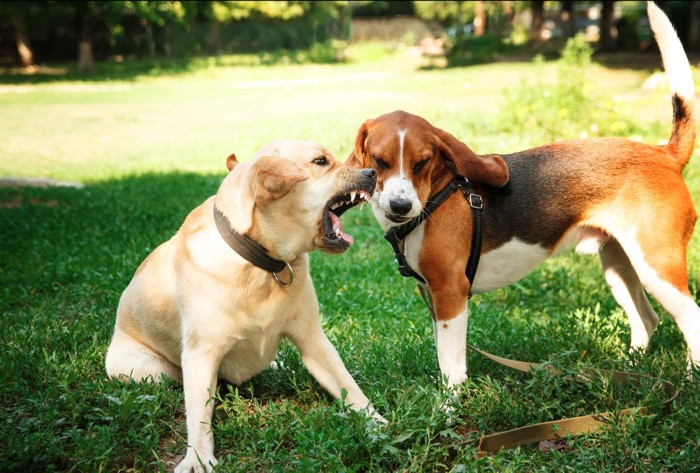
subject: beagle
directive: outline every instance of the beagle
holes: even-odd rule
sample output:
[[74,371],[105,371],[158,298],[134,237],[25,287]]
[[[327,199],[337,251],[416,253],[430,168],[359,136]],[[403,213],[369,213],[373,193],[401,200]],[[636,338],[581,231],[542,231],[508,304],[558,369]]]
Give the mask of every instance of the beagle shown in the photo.
[[458,174],[469,179],[483,203],[483,239],[480,263],[472,282],[464,275],[470,251],[473,222],[470,203],[457,191],[402,240],[404,261],[422,281],[433,301],[435,338],[440,369],[451,387],[466,380],[466,340],[469,293],[484,293],[517,282],[550,256],[574,246],[581,253],[599,253],[606,279],[618,304],[627,312],[631,329],[631,349],[645,349],[659,319],[646,297],[645,290],[672,315],[687,341],[690,362],[700,365],[700,309],[689,292],[685,252],[696,222],[696,210],[681,173],[692,154],[695,142],[694,85],[689,62],[668,18],[655,4],[648,2],[648,13],[670,83],[673,109],[673,130],[667,145],[655,146],[616,138],[565,140],[506,155],[476,155],[468,146],[420,117],[399,110],[362,123],[347,165],[374,168],[378,176],[376,191],[371,199],[372,210],[385,232],[420,217],[435,194]]
[[175,472],[210,471],[216,463],[211,422],[217,378],[239,385],[269,366],[275,357],[282,337],[290,339],[299,349],[303,364],[323,387],[337,399],[345,389],[347,405],[356,410],[367,410],[376,419],[383,422],[354,380],[321,328],[318,303],[309,273],[308,252],[317,249],[330,253],[342,253],[352,244],[352,237],[344,232],[338,216],[346,209],[369,199],[377,180],[373,169],[355,170],[339,165],[327,149],[315,143],[303,141],[279,141],[263,147],[252,160],[239,165],[233,155],[226,161],[230,171],[216,194],[192,211],[174,237],[159,246],[146,258],[123,293],[118,306],[114,334],[106,356],[106,370],[110,377],[159,382],[162,376],[183,381],[188,438],[186,454]]

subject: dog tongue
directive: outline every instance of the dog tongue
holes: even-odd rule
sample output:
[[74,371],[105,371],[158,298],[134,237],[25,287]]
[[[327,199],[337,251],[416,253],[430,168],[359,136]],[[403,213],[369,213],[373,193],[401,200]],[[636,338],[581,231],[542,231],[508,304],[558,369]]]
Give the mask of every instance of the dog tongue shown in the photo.
[[328,212],[329,216],[331,220],[332,224],[333,231],[339,234],[340,238],[350,245],[352,244],[354,240],[352,236],[343,232],[342,224],[338,216],[332,212]]

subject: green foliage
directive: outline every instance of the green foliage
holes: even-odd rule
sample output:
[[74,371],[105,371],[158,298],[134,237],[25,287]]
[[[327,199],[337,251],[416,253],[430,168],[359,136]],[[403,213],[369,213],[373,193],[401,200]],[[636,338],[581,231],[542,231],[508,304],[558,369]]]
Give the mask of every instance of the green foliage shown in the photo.
[[55,1],[0,2],[0,26],[12,31],[15,27],[24,30],[31,43],[32,35],[40,36],[58,35],[55,46],[40,46],[40,61],[70,60],[75,58],[78,40],[92,40],[96,59],[103,60],[116,56],[125,57],[149,57],[186,58],[193,55],[223,53],[294,51],[312,48],[318,42],[317,50],[334,39],[346,39],[349,31],[349,7],[346,1],[210,1],[209,2],[149,1]]
[[351,7],[353,17],[390,17],[400,15],[411,16],[416,13],[417,4],[424,2],[402,1],[392,1],[374,0],[370,1],[364,0],[349,2]]
[[436,21],[444,25],[463,24],[473,20],[475,12],[475,2],[434,1],[421,1],[415,3],[416,14],[421,18],[428,21]]
[[457,67],[491,62],[516,50],[515,46],[495,35],[487,34],[477,37],[473,36],[469,37],[464,37],[455,42],[449,50],[447,57],[449,67]]
[[[465,25],[474,21],[477,9],[476,2],[464,1],[447,1],[438,0],[434,1],[420,1],[414,2],[416,15],[426,21],[435,21],[445,26],[452,26]],[[499,33],[499,39],[505,39],[507,33],[504,23],[511,23],[504,19],[529,7],[528,3],[523,2],[482,1],[483,10],[488,19],[486,27],[491,34]]]
[[[621,12],[621,16],[616,20],[615,25],[618,34],[616,39],[617,47],[622,50],[638,50],[641,44],[647,44],[651,41],[653,41],[651,37],[652,33],[648,28],[642,26],[646,17],[646,6],[644,2],[626,2],[622,5]],[[679,24],[672,20],[673,24]]]
[[310,52],[310,56],[319,55],[318,50],[331,42],[332,38],[342,38],[345,32],[340,30],[339,22],[346,6],[345,2],[332,1],[326,2],[309,2],[229,1],[229,2],[212,2],[211,16],[216,22],[192,27],[200,35],[203,49],[211,51],[215,47],[217,52],[244,52],[253,53],[316,48],[316,52]]
[[556,67],[556,79],[554,83],[542,77],[544,61],[540,55],[536,57],[534,63],[540,71],[540,78],[533,82],[525,80],[506,92],[506,103],[497,122],[506,129],[521,133],[539,133],[547,140],[593,136],[626,136],[634,130],[631,123],[620,116],[612,97],[607,90],[599,91],[596,82],[590,78],[592,49],[581,33],[568,40]]
[[214,19],[220,22],[226,22],[232,20],[241,20],[250,18],[256,16],[286,20],[302,16],[304,13],[304,7],[298,2],[291,2],[281,1],[277,2],[261,1],[213,1],[211,13]]

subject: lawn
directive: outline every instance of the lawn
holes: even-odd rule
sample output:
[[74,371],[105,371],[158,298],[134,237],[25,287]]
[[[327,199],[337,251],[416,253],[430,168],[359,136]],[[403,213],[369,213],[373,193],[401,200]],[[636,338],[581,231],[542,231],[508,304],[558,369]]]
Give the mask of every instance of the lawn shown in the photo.
[[[0,85],[0,176],[40,177],[83,182],[84,188],[0,188],[0,308],[0,410],[0,471],[170,471],[184,452],[186,436],[182,390],[175,382],[159,386],[108,381],[103,368],[118,299],[142,259],[175,232],[188,212],[216,190],[225,172],[225,158],[232,152],[245,161],[264,143],[279,138],[311,139],[327,145],[341,160],[350,152],[356,130],[365,119],[400,108],[420,115],[464,140],[477,152],[510,152],[545,142],[555,130],[544,132],[534,123],[520,124],[513,119],[519,105],[513,98],[531,82],[555,83],[559,64],[517,61],[450,69],[422,69],[402,52],[340,65],[223,66],[215,60],[177,74],[116,75],[108,80],[21,80]],[[641,388],[614,388],[604,382],[574,384],[541,372],[516,374],[470,353],[469,376],[451,420],[445,414],[430,319],[413,283],[397,274],[392,254],[370,212],[354,209],[343,217],[346,229],[357,243],[343,256],[312,254],[312,274],[320,302],[324,328],[356,380],[390,424],[379,430],[326,394],[304,368],[294,347],[285,342],[278,353],[285,368],[265,371],[243,386],[219,385],[213,428],[221,471],[696,471],[700,462],[700,374],[685,375],[683,337],[665,312],[647,354],[629,354],[627,320],[605,285],[597,259],[570,253],[550,261],[516,285],[471,299],[469,342],[495,353],[531,361],[547,361],[568,373],[588,367],[625,370],[671,380],[682,393],[668,416],[615,418],[609,428],[593,435],[569,438],[548,449],[526,446],[476,458],[476,442],[481,435],[546,420],[631,407],[657,407],[658,391],[645,382]],[[625,136],[656,143],[670,135],[671,104],[663,90],[642,87],[658,64],[653,55],[633,70],[607,57],[587,68],[588,81],[600,95],[591,96],[587,116],[612,109],[599,123],[586,123],[576,136],[616,128]],[[700,300],[700,249],[697,230],[688,252],[692,293]],[[696,203],[700,203],[700,158],[696,154],[684,173]],[[562,114],[568,113],[561,103],[552,103]]]

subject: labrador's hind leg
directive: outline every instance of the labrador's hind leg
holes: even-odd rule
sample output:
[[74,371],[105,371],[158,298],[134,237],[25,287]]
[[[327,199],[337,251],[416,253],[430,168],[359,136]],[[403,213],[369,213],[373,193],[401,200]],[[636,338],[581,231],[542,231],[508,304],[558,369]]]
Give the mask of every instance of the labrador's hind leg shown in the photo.
[[163,376],[180,381],[182,377],[181,369],[145,345],[124,333],[117,331],[113,337],[106,356],[106,369],[109,377],[124,379],[132,379],[136,381],[143,381],[160,382]]

